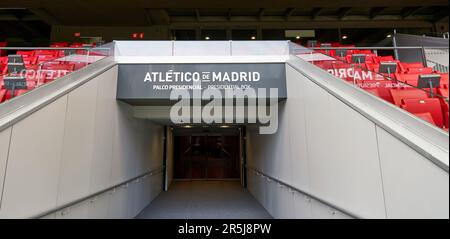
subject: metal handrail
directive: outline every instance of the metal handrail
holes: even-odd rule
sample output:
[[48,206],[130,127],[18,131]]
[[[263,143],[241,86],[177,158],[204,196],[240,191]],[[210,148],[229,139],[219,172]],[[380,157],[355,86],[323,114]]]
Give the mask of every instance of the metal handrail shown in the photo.
[[281,180],[268,175],[253,167],[246,165],[245,168],[255,171],[256,173],[261,175],[264,177],[276,182],[294,191],[296,191],[324,204],[343,213],[356,219],[363,219],[365,218],[355,213],[349,211],[335,204],[321,198],[311,193],[291,185]]
[[130,183],[141,178],[148,176],[152,176],[157,174],[161,172],[166,167],[162,166],[158,168],[140,175],[121,183],[115,184],[115,185],[84,197],[72,201],[61,205],[57,207],[43,212],[30,217],[32,219],[37,219],[57,212],[64,209],[82,202],[112,190],[114,189]]

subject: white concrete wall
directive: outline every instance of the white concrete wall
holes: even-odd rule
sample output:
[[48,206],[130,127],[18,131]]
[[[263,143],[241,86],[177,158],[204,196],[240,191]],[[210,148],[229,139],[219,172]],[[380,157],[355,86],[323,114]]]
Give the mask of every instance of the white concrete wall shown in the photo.
[[[365,218],[449,218],[448,172],[446,172],[354,110],[287,65],[287,78],[288,98],[286,102],[279,104],[279,128],[277,133],[272,135],[259,135],[257,128],[249,128],[247,137],[248,165],[263,173],[311,194],[357,216]],[[315,200],[276,183],[250,169],[248,173],[250,191],[275,218],[348,218],[348,216]]]
[[[114,67],[15,124],[9,128],[0,132],[0,187],[4,183],[0,212],[0,218],[26,218],[90,195],[148,172],[162,167],[162,127],[145,120],[133,118],[131,107],[125,104],[116,102],[117,67]],[[64,210],[57,217],[82,218],[97,218],[111,217],[128,218],[133,217],[149,203],[162,189],[162,174],[147,176],[134,182]],[[124,211],[118,211],[122,205]]]

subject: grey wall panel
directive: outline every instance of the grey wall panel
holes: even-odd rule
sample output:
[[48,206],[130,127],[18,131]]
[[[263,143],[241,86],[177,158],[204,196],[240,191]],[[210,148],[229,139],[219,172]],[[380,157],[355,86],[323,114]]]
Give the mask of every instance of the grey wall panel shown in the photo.
[[144,200],[147,204],[147,205],[151,202],[153,198],[152,197],[152,192],[151,188],[152,184],[151,179],[152,181],[152,177],[148,176],[146,176],[143,180],[143,186],[145,191],[144,192]]
[[139,191],[138,200],[139,198],[138,213],[140,213],[150,202],[151,201],[147,198],[146,189],[147,191],[146,184],[146,179],[141,178],[139,184]]
[[255,175],[254,171],[250,170],[251,169],[246,169],[247,183],[247,189],[255,198]]
[[68,208],[66,208],[56,213],[56,219],[85,219],[87,218],[89,203],[89,201],[86,201],[79,203]]
[[133,181],[127,184],[127,194],[126,192],[127,197],[127,201],[126,205],[128,206],[127,215],[126,219],[127,218],[133,218],[136,214],[135,215],[136,206],[135,204],[136,200],[136,196],[137,186],[135,182]]
[[132,183],[134,188],[133,194],[132,211],[132,217],[134,217],[141,211],[141,207],[142,201],[141,203],[142,198],[140,197],[142,193],[141,180],[137,179],[139,180],[132,181],[134,182]]
[[95,121],[94,136],[95,148],[93,152],[93,158],[90,171],[90,176],[91,180],[90,185],[90,192],[93,193],[112,186],[111,177],[111,167],[113,155],[113,144],[115,128],[114,120],[116,112],[116,90],[117,74],[118,68],[114,67],[97,78],[98,84],[96,106]]
[[264,187],[265,196],[264,198],[265,200],[263,204],[266,209],[270,215],[272,215],[275,219],[278,216],[276,211],[275,210],[274,202],[275,200],[276,187],[276,183],[272,180],[268,178],[265,178],[261,181]]
[[163,174],[161,172],[152,176],[152,181],[151,179],[152,185],[151,187],[152,191],[152,196],[151,200],[155,199],[162,191]]
[[167,188],[169,188],[173,180],[174,164],[174,154],[173,156],[174,148],[174,141],[173,132],[172,128],[168,128],[167,133],[166,155],[167,163],[166,167],[167,179]]
[[163,165],[163,145],[164,129],[162,126],[154,124],[149,121],[146,121],[147,129],[145,136],[147,137],[146,142],[149,142],[144,145],[144,152],[148,152],[146,158],[151,159],[146,163],[150,162],[147,167],[149,167],[149,170],[153,170],[159,168]]
[[135,146],[140,144],[137,140],[136,134],[138,130],[137,122],[132,116],[132,110],[130,106],[120,102],[118,102],[116,120],[114,140],[114,146],[112,166],[112,184],[116,184],[125,181],[133,176],[136,166],[137,157],[139,153]]
[[295,215],[294,215],[296,219],[311,219],[312,217],[312,211],[311,198],[310,198],[303,194],[299,192],[295,192],[294,195],[294,211]]
[[310,190],[313,194],[330,201],[348,210],[356,212],[365,217],[378,218],[386,218],[385,212],[376,136],[375,125],[367,119],[321,89],[313,83],[305,80],[305,103],[309,161]]
[[[292,182],[292,171],[290,149],[290,141],[289,137],[290,133],[287,109],[285,102],[280,102],[278,105],[279,116],[278,119],[278,129],[276,134],[272,135],[265,135],[268,137],[269,147],[264,152],[268,157],[266,160],[267,164],[265,169],[268,174],[272,176],[277,175],[277,179],[288,182]],[[272,174],[268,173],[272,170]],[[257,150],[260,150],[259,145]]]
[[1,209],[2,196],[4,177],[5,177],[7,161],[8,155],[9,145],[11,134],[11,128],[8,128],[0,132],[0,211]]
[[331,207],[327,206],[320,202],[315,200],[311,200],[312,216],[312,218],[317,219],[350,219],[352,218],[348,216]]
[[88,218],[91,219],[126,219],[133,218],[139,214],[162,190],[162,173],[158,173],[154,175],[147,175],[123,185],[119,186],[114,189],[93,197],[49,215],[41,218],[74,219]]
[[290,142],[290,154],[292,177],[292,185],[305,190],[309,190],[309,181],[308,158],[308,152],[306,132],[306,122],[305,107],[301,107],[305,105],[305,92],[304,81],[297,78],[298,72],[289,67],[286,68],[287,74],[287,86],[289,98],[286,102],[287,113],[289,118],[288,123]]
[[109,218],[120,219],[125,219],[127,215],[126,194],[126,190],[124,186],[122,186],[113,190],[111,193],[110,199],[108,203],[108,216]]
[[425,158],[409,147],[398,140],[381,128],[377,127],[379,145],[387,212],[388,218],[449,218],[449,174]]
[[65,129],[63,143],[63,152],[59,179],[58,196],[57,204],[62,205],[82,197],[90,195],[90,171],[93,159],[93,152],[95,148],[94,134],[95,130],[95,118],[97,91],[97,80],[92,80],[68,94],[68,99],[66,115]]
[[258,199],[261,205],[266,206],[267,197],[266,188],[266,179],[260,175],[255,174],[255,181],[256,187],[255,185],[256,191],[256,196]]
[[135,195],[135,184],[131,182],[124,185],[125,192],[125,206],[126,208],[125,213],[125,218],[132,218],[135,216],[134,213],[134,204],[133,206]]
[[55,207],[56,203],[59,172],[61,159],[67,96],[64,96],[19,122],[13,126],[7,171],[5,181],[2,204],[2,209],[0,212],[0,217],[17,218],[23,218]]
[[283,185],[277,185],[276,200],[276,206],[278,213],[278,218],[285,219],[290,219],[295,218],[295,212],[293,209],[295,208],[294,201],[294,191]]
[[121,102],[117,102],[117,109],[113,150],[112,173],[112,184],[120,183],[130,178],[140,175],[146,171],[153,170],[162,166],[162,139],[163,127],[154,124],[147,120],[137,119],[133,117],[131,106]]
[[90,199],[88,205],[87,218],[92,219],[107,219],[108,217],[108,205],[110,197],[110,192],[107,192]]

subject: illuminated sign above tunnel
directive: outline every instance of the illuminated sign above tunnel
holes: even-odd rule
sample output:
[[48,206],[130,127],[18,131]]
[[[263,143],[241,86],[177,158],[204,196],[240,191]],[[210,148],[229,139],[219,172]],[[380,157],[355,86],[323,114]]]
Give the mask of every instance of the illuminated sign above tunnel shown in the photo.
[[199,98],[202,96],[195,93],[195,91],[218,90],[224,99],[227,99],[227,93],[234,91],[234,98],[239,97],[239,92],[244,94],[247,99],[264,97],[267,98],[275,97],[269,93],[275,89],[277,92],[276,98],[280,101],[287,98],[286,87],[286,75],[284,63],[261,63],[227,64],[212,64],[125,64],[119,65],[119,72],[117,94],[117,99],[128,103],[132,105],[172,105],[177,101],[170,98],[174,90],[186,90],[192,99]]

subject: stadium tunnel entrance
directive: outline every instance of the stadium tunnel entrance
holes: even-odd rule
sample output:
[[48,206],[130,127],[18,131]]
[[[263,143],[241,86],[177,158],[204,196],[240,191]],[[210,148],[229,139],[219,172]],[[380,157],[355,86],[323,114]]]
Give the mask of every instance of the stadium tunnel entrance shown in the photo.
[[256,200],[248,190],[246,183],[247,171],[245,167],[246,162],[245,125],[239,126],[232,126],[226,125],[214,126],[203,124],[205,125],[173,126],[165,126],[164,147],[165,151],[163,160],[165,169],[163,185],[164,190],[146,207],[135,217],[139,219],[178,218],[237,218],[250,219],[272,218],[265,208]]

